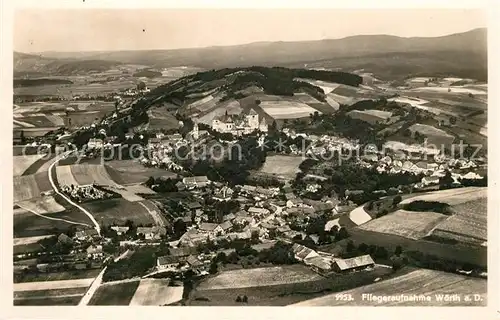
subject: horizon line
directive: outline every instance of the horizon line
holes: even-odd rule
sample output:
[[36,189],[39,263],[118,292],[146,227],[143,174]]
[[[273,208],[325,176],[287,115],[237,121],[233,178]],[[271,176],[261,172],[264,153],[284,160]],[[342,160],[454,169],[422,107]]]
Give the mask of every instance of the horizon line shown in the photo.
[[431,36],[427,37],[423,36],[401,36],[386,34],[360,34],[347,36],[339,38],[330,38],[307,40],[300,40],[284,41],[280,40],[270,41],[256,41],[252,42],[228,45],[218,45],[194,47],[186,47],[166,49],[125,49],[103,50],[68,51],[49,50],[47,51],[36,51],[32,52],[13,50],[14,53],[19,53],[33,55],[41,55],[49,53],[61,53],[65,54],[80,53],[103,53],[120,52],[159,51],[165,51],[188,50],[204,49],[215,48],[234,47],[252,45],[261,44],[284,43],[314,42],[325,41],[335,41],[347,39],[355,37],[372,36],[374,37],[381,36],[391,37],[404,39],[427,38],[438,38],[451,36],[481,30],[488,30],[488,27],[478,27],[466,31],[458,32],[436,36]]

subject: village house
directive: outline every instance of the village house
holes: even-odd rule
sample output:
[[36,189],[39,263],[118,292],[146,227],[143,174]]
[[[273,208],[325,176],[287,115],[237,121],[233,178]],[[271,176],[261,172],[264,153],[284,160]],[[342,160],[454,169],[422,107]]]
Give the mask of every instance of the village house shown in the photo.
[[196,273],[199,274],[201,274],[204,270],[205,272],[206,267],[203,261],[200,261],[195,255],[191,255],[187,257],[186,262],[191,270]]
[[175,271],[180,261],[178,257],[173,256],[169,255],[170,256],[161,256],[157,258],[157,269],[163,271],[168,270]]
[[93,229],[84,229],[86,230],[77,231],[75,234],[75,238],[80,241],[89,241],[97,237],[98,237],[99,234],[98,234],[97,230]]
[[322,275],[328,275],[332,270],[332,260],[326,257],[325,257],[318,255],[319,256],[315,256],[305,259],[304,262],[307,265],[314,271]]
[[336,259],[334,262],[332,267],[335,272],[342,273],[362,270],[368,268],[374,267],[375,263],[370,255],[365,255],[347,259]]
[[227,200],[231,199],[232,196],[234,192],[233,189],[230,188],[226,186],[223,186],[215,191],[214,198],[215,199],[224,201]]
[[87,253],[89,257],[91,256],[95,258],[98,257],[102,256],[103,252],[103,248],[102,245],[90,245],[86,250]]
[[435,185],[439,184],[440,178],[437,176],[427,176],[422,178],[421,183],[424,187],[426,186]]
[[101,149],[103,146],[103,141],[102,139],[90,138],[87,144],[87,148],[90,150],[95,149]]
[[139,237],[139,235],[144,235],[145,239],[148,240],[157,240],[161,239],[161,237],[166,235],[166,229],[163,227],[138,227],[136,233]]
[[129,227],[127,226],[113,226],[110,228],[116,232],[118,236],[122,235],[128,232],[129,231]]
[[252,216],[262,217],[269,214],[270,212],[269,210],[264,208],[251,207],[246,211]]
[[61,233],[58,237],[58,242],[62,244],[72,244],[73,242],[73,241],[70,237],[63,233]]
[[319,256],[319,254],[315,251],[305,246],[296,243],[292,246],[292,250],[294,254],[295,259],[296,259],[301,262],[304,262],[304,260],[314,257]]
[[208,176],[196,176],[192,177],[187,177],[183,178],[182,182],[186,187],[187,189],[202,188],[203,188],[207,186],[212,182],[206,177]]

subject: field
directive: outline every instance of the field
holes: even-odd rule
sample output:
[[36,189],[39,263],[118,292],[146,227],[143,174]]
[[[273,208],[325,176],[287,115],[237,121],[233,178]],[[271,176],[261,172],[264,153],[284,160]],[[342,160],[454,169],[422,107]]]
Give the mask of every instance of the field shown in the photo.
[[[483,279],[471,278],[459,275],[437,271],[424,269],[419,269],[403,275],[353,289],[341,292],[343,294],[350,294],[353,299],[351,302],[338,300],[334,294],[298,303],[292,306],[308,307],[311,306],[341,306],[345,305],[358,306],[470,306],[485,306],[487,303],[487,281]],[[398,296],[403,293],[406,296],[421,295],[427,295],[431,297],[430,301],[390,301],[386,302],[380,301],[374,296]],[[455,302],[449,302],[439,301],[435,296],[441,294],[457,294],[461,297],[461,301]],[[464,301],[464,295],[481,294],[481,301]],[[372,294],[373,300],[363,299],[363,294]]]
[[141,194],[155,194],[157,193],[147,187],[140,184],[135,184],[137,185],[131,185],[123,187],[119,189],[115,188],[110,188],[110,190],[119,194],[126,200],[132,202],[142,201],[145,199],[138,195]]
[[447,218],[445,215],[433,212],[417,212],[401,210],[397,211],[373,220],[359,226],[360,229],[376,232],[392,234],[413,239],[419,239],[426,236],[436,225]]
[[150,108],[147,113],[149,118],[147,129],[151,130],[155,130],[164,129],[164,130],[177,129],[179,128],[179,122],[172,113],[168,111],[166,107],[156,107],[154,108]]
[[64,289],[71,288],[79,288],[83,287],[88,288],[95,278],[86,278],[84,279],[60,280],[42,281],[34,282],[30,282],[14,283],[14,291],[23,291],[46,290]]
[[44,156],[33,163],[26,169],[22,175],[28,175],[40,173],[49,171],[48,170],[50,165],[54,162],[55,156],[53,153],[49,155],[44,155]]
[[444,131],[440,129],[436,128],[432,126],[421,124],[413,124],[409,129],[412,133],[417,132],[426,136],[430,136],[445,137],[451,138],[454,137],[448,134]]
[[91,212],[100,225],[124,225],[127,220],[131,220],[136,224],[154,224],[155,221],[147,209],[142,206],[139,202],[130,202],[121,198],[116,199],[111,199],[81,204],[84,208]]
[[240,105],[239,101],[233,100],[231,99],[221,103],[216,106],[218,107],[208,111],[203,112],[198,115],[198,121],[205,124],[210,125],[212,124],[212,120],[218,117],[224,116],[226,112],[231,115],[232,114],[240,114],[243,110]]
[[71,166],[67,165],[63,165],[65,166],[57,166],[56,169],[57,181],[59,185],[64,186],[78,185],[78,183],[73,175],[71,171]]
[[74,178],[79,185],[88,185],[94,183],[99,185],[119,187],[111,178],[107,172],[105,166],[101,165],[96,165],[90,164],[84,163],[86,164],[76,164],[70,166],[70,170]]
[[328,103],[329,99],[336,102],[338,104],[351,105],[360,100],[349,96],[345,96],[331,92],[326,96],[327,101]]
[[92,226],[92,223],[85,214],[75,208],[76,209],[67,210],[56,213],[50,213],[42,215],[37,215],[23,209],[15,209],[15,213],[13,218],[14,226],[14,237],[24,237],[41,236],[51,234],[57,234],[68,231],[71,228],[75,226]]
[[209,278],[204,281],[198,286],[198,290],[209,290],[254,287],[264,285],[274,285],[312,281],[321,279],[322,277],[303,265],[292,265],[290,266],[285,266],[261,268],[249,269],[244,269],[225,271],[211,278]]
[[284,176],[288,178],[293,179],[300,170],[298,166],[302,163],[303,159],[302,157],[289,156],[277,155],[267,157],[265,162],[261,168],[260,168],[259,172],[281,176]]
[[149,177],[152,176],[156,178],[161,177],[176,177],[177,175],[164,169],[154,168],[147,168],[143,166],[139,163],[133,160],[124,160],[122,161],[112,161],[106,162],[105,166],[109,175],[112,180],[121,185],[127,186],[126,185],[142,183],[146,182]]
[[[215,289],[201,289],[198,287],[191,293],[187,305],[192,306],[284,306],[330,293],[350,289],[359,286],[371,283],[377,278],[387,276],[391,274],[392,270],[388,268],[377,267],[372,270],[367,270],[349,274],[336,275],[331,277],[321,277],[310,280],[303,281],[299,278],[297,282],[285,282],[278,284],[260,284],[254,287],[246,287]],[[239,303],[234,300],[239,296],[247,295],[248,299],[248,303]],[[308,275],[311,271],[301,265],[285,266],[287,267],[301,267],[305,269]],[[252,269],[245,269],[244,271],[249,271]]]
[[14,305],[17,306],[77,306],[81,299],[83,295],[79,294],[72,295],[68,295],[60,297],[40,297],[25,299],[14,299]]
[[50,234],[48,235],[38,236],[32,237],[14,238],[14,246],[21,245],[25,245],[35,243],[43,239],[49,238],[54,236],[56,235]]
[[169,286],[169,279],[142,279],[134,295],[130,302],[130,305],[153,306],[160,306],[167,305],[178,302],[182,299],[183,291],[183,286]]
[[[84,287],[83,284],[88,283],[90,284],[101,271],[100,269],[88,269],[86,270],[76,270],[53,273],[43,273],[33,274],[31,273],[23,275],[20,280],[15,277],[14,278],[15,285],[19,284],[21,288],[25,288],[29,291],[34,290],[45,290],[58,289],[50,287],[52,283],[69,288],[78,287]],[[29,285],[29,283],[35,283],[35,285]],[[17,291],[16,286],[13,290]],[[67,282],[60,282],[65,281]]]
[[446,203],[453,206],[475,200],[479,199],[483,199],[487,198],[487,187],[466,187],[464,188],[443,190],[431,192],[425,194],[419,195],[405,199],[401,203],[401,205],[408,204],[414,201],[434,201]]
[[33,175],[19,176],[13,177],[14,203],[40,197],[42,192],[46,192],[52,189],[46,172],[41,172]]
[[306,82],[316,86],[320,88],[324,91],[325,94],[327,94],[331,92],[340,86],[340,84],[329,82],[318,80],[306,79],[298,78],[295,80]]
[[55,213],[60,212],[66,209],[60,204],[51,196],[43,196],[41,197],[22,201],[15,203],[20,207],[31,212],[35,212],[39,214]]
[[76,287],[78,288],[61,289],[45,290],[23,291],[14,292],[14,305],[58,305],[56,306],[65,305],[77,305],[81,298],[85,293],[88,287]]
[[116,306],[129,305],[139,285],[140,281],[131,281],[129,282],[124,282],[117,284],[105,284],[100,286],[94,294],[89,303],[89,305],[103,305]]
[[295,119],[308,117],[315,112],[320,112],[315,109],[311,107],[304,103],[296,101],[262,101],[260,106],[264,112],[265,112],[270,116],[275,119]]
[[485,245],[487,240],[487,200],[485,198],[471,201],[455,205],[452,208],[455,214],[438,225],[432,232],[432,237],[435,237],[443,239],[450,239],[461,242],[479,245]]
[[32,155],[16,156],[13,157],[13,175],[15,176],[19,176],[23,174],[26,170],[41,158],[45,155],[37,154],[36,155]]
[[[398,245],[402,247],[404,251],[418,251],[426,254],[435,256],[447,260],[453,260],[464,263],[468,263],[480,266],[487,266],[487,247],[465,245],[461,243],[454,244],[450,244],[439,242],[430,241],[423,239],[416,240],[392,234],[383,233],[364,230],[360,228],[353,228],[349,230],[350,235],[349,240],[358,246],[362,243],[375,245],[385,247],[389,252],[393,252]],[[327,252],[333,251],[332,248],[326,246],[321,250]]]
[[354,110],[348,113],[348,114],[351,118],[356,119],[358,119],[367,122],[371,124],[381,123],[384,122],[391,117],[392,113],[390,112],[383,111],[377,110],[364,110],[362,111],[358,110]]

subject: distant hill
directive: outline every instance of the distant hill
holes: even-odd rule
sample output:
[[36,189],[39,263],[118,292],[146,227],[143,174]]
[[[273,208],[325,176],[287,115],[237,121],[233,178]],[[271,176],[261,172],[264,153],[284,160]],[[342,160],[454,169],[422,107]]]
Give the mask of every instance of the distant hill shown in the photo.
[[96,72],[100,72],[108,70],[113,67],[122,64],[121,62],[95,59],[87,59],[77,60],[68,58],[66,59],[61,59],[46,57],[42,55],[36,55],[14,52],[14,77],[53,75],[72,75],[80,73]]
[[[316,111],[323,113],[333,113],[339,104],[332,101],[321,87],[314,84],[318,81],[323,84],[328,83],[335,86],[358,87],[362,82],[362,77],[352,73],[275,67],[247,67],[245,68],[228,68],[201,72],[181,78],[152,90],[133,107],[137,110],[154,109],[175,111],[186,118],[197,119],[201,123],[210,124],[214,118],[223,115],[227,112],[234,115],[245,113],[252,109],[256,111],[270,123],[277,119],[307,117]],[[265,106],[272,106],[277,113],[282,113],[290,107],[294,107],[297,114],[278,115],[272,116],[264,111]]]
[[400,76],[406,73],[430,72],[438,65],[442,73],[453,73],[462,69],[484,77],[487,69],[487,29],[475,29],[467,32],[432,38],[418,37],[407,38],[385,35],[362,35],[330,40],[291,42],[263,42],[232,46],[169,50],[70,53],[45,53],[43,57],[101,60],[114,61],[146,65],[159,68],[163,67],[187,65],[208,68],[240,67],[256,65],[271,66],[283,66],[316,65],[320,67],[337,67],[345,70],[363,68],[370,72],[381,68],[380,63],[395,69],[387,76]]

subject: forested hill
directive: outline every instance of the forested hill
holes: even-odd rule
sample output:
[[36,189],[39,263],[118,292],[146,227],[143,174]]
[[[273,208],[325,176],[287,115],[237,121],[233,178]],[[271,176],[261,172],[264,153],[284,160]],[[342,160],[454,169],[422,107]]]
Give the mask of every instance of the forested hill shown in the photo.
[[319,80],[353,86],[359,86],[362,82],[362,78],[356,74],[341,72],[319,70],[293,69],[278,67],[267,68],[267,67],[254,66],[246,68],[229,68],[200,72],[177,80],[171,83],[158,87],[151,91],[148,97],[157,97],[162,95],[169,94],[174,98],[184,100],[189,95],[206,92],[211,90],[225,93],[227,97],[232,97],[235,95],[240,98],[244,98],[243,90],[250,87],[258,87],[262,89],[264,93],[272,95],[292,96],[295,92],[306,91],[310,93],[320,100],[324,100],[324,93],[322,89],[309,83],[297,79],[304,79]]

